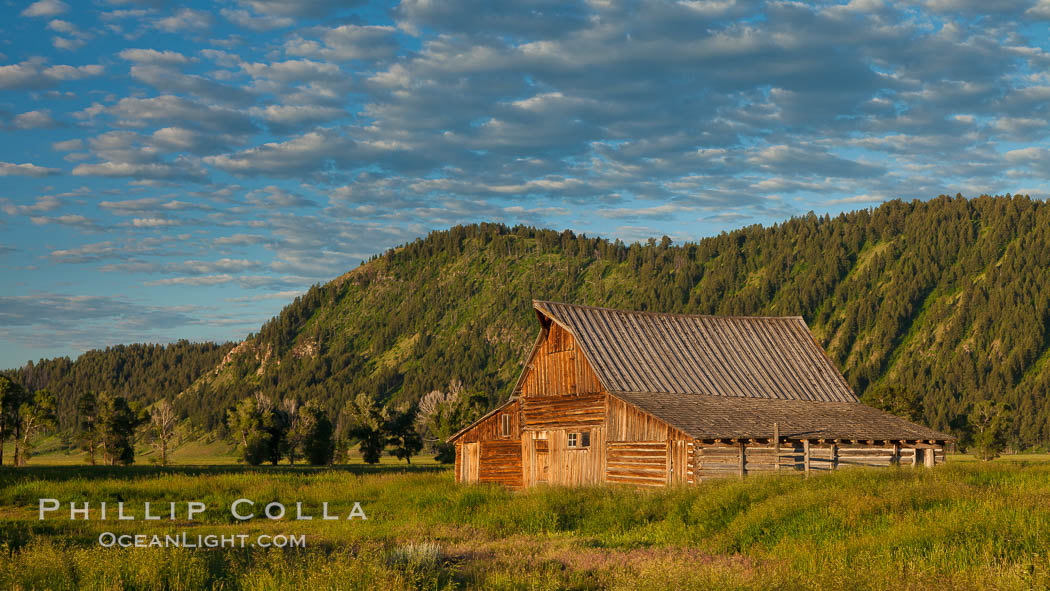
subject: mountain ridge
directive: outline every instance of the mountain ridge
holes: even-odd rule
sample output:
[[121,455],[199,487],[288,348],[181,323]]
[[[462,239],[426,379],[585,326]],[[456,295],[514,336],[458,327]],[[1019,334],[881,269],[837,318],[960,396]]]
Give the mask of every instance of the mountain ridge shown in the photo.
[[807,214],[767,227],[754,225],[676,246],[667,238],[629,245],[573,233],[488,223],[452,227],[391,249],[325,284],[317,284],[239,344],[222,350],[222,358],[179,391],[157,391],[142,398],[175,397],[179,414],[201,428],[222,431],[225,409],[251,393],[320,400],[335,417],[349,399],[362,392],[390,405],[404,405],[458,380],[492,405],[506,398],[536,332],[532,299],[676,313],[803,316],[816,339],[860,396],[871,388],[894,386],[916,391],[923,404],[923,422],[939,430],[958,430],[970,406],[987,397],[1008,402],[1016,409],[1011,444],[1026,448],[1050,445],[1050,218],[1050,206],[1027,196],[969,198],[943,196],[927,201],[896,201],[832,217]]

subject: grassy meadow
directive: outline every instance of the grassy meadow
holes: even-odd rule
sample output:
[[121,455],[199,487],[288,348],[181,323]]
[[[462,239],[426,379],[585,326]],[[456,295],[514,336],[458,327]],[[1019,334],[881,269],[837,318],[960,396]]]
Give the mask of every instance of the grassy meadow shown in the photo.
[[[547,488],[514,493],[494,486],[456,486],[449,469],[432,466],[349,466],[326,469],[299,467],[254,468],[227,466],[98,468],[57,466],[0,469],[0,589],[744,589],[1050,589],[1050,465],[1045,456],[1020,456],[988,463],[955,460],[935,469],[849,469],[808,478],[792,475],[732,479],[667,490],[641,490],[621,487]],[[101,548],[97,538],[102,533],[305,534],[305,549],[221,549]],[[201,500],[210,508],[195,521],[68,521],[68,502],[124,502],[140,518],[144,500],[156,505]],[[233,520],[227,508],[237,497],[255,500],[257,510],[274,499],[293,509],[297,501],[314,510],[314,521]],[[333,514],[347,515],[354,501],[360,502],[368,520],[320,521],[320,503],[328,501]],[[59,498],[63,508],[41,522],[36,512],[38,498]]]

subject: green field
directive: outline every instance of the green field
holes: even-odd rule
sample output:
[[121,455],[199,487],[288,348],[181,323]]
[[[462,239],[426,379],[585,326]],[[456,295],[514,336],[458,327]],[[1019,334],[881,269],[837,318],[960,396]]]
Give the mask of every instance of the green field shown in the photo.
[[[597,487],[574,489],[549,488],[513,493],[496,487],[455,485],[448,469],[432,466],[358,465],[327,469],[285,467],[255,469],[237,466],[95,468],[59,466],[0,469],[0,589],[550,589],[1050,589],[1050,465],[1044,456],[1018,456],[988,464],[957,460],[935,469],[852,469],[807,478],[791,475],[729,480],[667,490]],[[101,532],[120,534],[265,534],[305,535],[305,549],[102,548],[97,541]],[[210,509],[196,520],[156,521],[69,521],[67,502],[124,502],[141,519],[142,503],[204,501]],[[233,520],[227,508],[237,498],[281,502],[293,510],[297,500],[317,517],[310,521]],[[320,506],[327,500],[333,514],[347,515],[357,500],[369,519],[320,521]],[[41,522],[36,513],[38,498],[59,498],[64,508]]]
[[[174,467],[185,466],[227,466],[244,465],[236,446],[220,439],[208,436],[195,439],[189,439],[175,447],[169,454],[169,465]],[[89,466],[89,460],[87,452],[75,449],[71,450],[56,437],[43,437],[38,440],[27,463],[31,467],[58,466]],[[141,444],[136,451],[135,464],[141,466],[159,465],[159,453]],[[411,464],[436,465],[432,455],[412,456]],[[383,465],[405,465],[404,461],[385,454],[380,461]],[[362,464],[359,450],[351,449],[348,454],[348,461],[352,464]],[[7,441],[4,446],[4,463],[10,462],[13,455],[13,444]],[[288,465],[288,459],[281,459],[281,465]]]

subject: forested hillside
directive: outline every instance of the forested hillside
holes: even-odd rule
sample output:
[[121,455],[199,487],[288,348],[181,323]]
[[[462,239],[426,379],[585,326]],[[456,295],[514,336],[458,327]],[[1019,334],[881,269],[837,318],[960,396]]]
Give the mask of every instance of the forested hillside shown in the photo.
[[[493,404],[507,396],[537,329],[530,302],[533,298],[657,311],[720,314],[801,315],[859,394],[873,387],[892,386],[919,393],[925,423],[942,430],[957,428],[974,403],[988,398],[1008,402],[1015,408],[1011,441],[1018,448],[1050,445],[1050,365],[1050,208],[1044,202],[1009,196],[972,199],[941,197],[927,202],[888,202],[875,209],[828,217],[804,216],[768,228],[754,226],[679,246],[666,239],[631,245],[563,232],[488,224],[451,228],[392,250],[329,283],[313,287],[236,348],[221,364],[226,348],[204,346],[193,355],[193,369],[211,364],[189,388],[182,383],[196,371],[174,366],[180,378],[128,386],[146,399],[167,395],[180,386],[176,409],[201,427],[222,430],[225,410],[252,392],[319,401],[334,415],[358,392],[397,406],[458,381]],[[67,401],[72,392],[48,385]]]
[[194,343],[182,340],[168,345],[146,344],[121,345],[84,353],[75,360],[63,357],[30,362],[16,370],[4,372],[30,392],[46,388],[57,395],[59,424],[66,429],[72,427],[76,419],[76,402],[82,392],[105,392],[124,397],[130,402],[146,405],[163,398],[173,398],[195,382],[206,372],[215,369],[234,344]]

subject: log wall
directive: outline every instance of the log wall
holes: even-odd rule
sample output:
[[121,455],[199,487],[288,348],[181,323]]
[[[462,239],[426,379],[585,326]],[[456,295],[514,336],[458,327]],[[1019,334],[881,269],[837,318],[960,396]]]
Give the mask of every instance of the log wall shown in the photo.
[[823,471],[852,466],[931,465],[945,463],[944,446],[925,444],[899,444],[880,442],[870,444],[792,441],[783,441],[778,445],[769,442],[697,443],[692,453],[694,477],[697,482],[712,478],[760,473]]
[[600,393],[591,394],[542,397],[524,400],[522,404],[522,429],[531,430],[580,427],[585,426],[598,426],[605,422],[605,395]]
[[520,440],[501,440],[499,441],[484,441],[479,443],[479,482],[497,483],[513,488],[519,488],[523,485],[522,468],[522,445]]
[[607,482],[649,486],[666,486],[668,482],[668,445],[666,441],[650,441],[616,442],[610,441],[607,446],[607,457],[605,478]]

